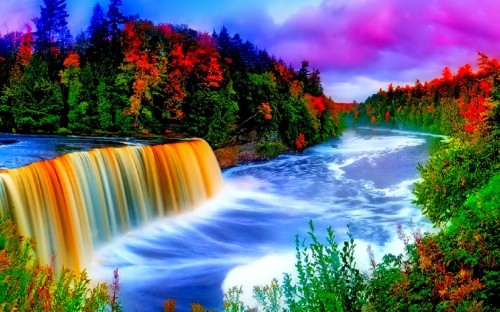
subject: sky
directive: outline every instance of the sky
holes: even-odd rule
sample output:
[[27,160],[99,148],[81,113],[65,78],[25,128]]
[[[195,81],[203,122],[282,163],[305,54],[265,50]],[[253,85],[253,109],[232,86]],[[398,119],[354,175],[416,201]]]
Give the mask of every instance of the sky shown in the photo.
[[[311,68],[319,69],[326,94],[338,102],[364,101],[367,97],[392,82],[396,85],[414,84],[416,80],[425,81],[441,76],[442,69],[447,66],[455,73],[465,62],[475,66],[478,52],[486,53],[491,57],[498,57],[500,53],[500,1],[496,0],[181,0],[123,0],[122,11],[127,14],[139,14],[141,18],[160,23],[185,24],[194,29],[211,33],[225,26],[230,34],[239,33],[241,37],[297,68],[302,60],[308,60]],[[42,0],[0,0],[0,33],[22,29],[24,24],[39,15]],[[95,1],[67,0],[68,21],[71,32],[75,35],[88,26]],[[100,0],[101,4],[106,11],[109,1]]]

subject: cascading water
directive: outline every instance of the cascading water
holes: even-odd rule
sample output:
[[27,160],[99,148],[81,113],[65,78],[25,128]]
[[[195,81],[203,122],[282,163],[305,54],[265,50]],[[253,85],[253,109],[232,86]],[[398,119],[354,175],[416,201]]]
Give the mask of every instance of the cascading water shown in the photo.
[[[14,207],[13,216],[25,235],[34,236],[46,263],[54,251],[60,263],[74,268],[86,266],[91,280],[109,282],[115,268],[120,268],[120,299],[125,311],[162,311],[164,301],[170,298],[177,301],[176,311],[191,311],[191,303],[198,302],[208,309],[222,310],[223,292],[234,286],[243,286],[245,303],[253,307],[252,286],[268,284],[272,277],[282,279],[282,272],[294,272],[294,238],[297,233],[303,238],[307,236],[308,220],[313,220],[319,236],[331,224],[339,242],[347,238],[346,224],[356,239],[356,259],[362,270],[369,266],[366,248],[370,244],[378,261],[386,253],[400,253],[404,248],[398,239],[397,224],[430,230],[430,224],[412,203],[412,185],[418,178],[417,164],[427,160],[431,144],[442,137],[423,133],[356,127],[345,132],[343,136],[308,149],[300,154],[283,155],[271,161],[252,163],[223,170],[224,185],[213,199],[205,200],[216,193],[222,182],[221,173],[210,147],[203,141],[189,141],[166,145],[98,149],[89,152],[69,154],[50,161],[37,162],[22,168],[0,171],[0,215]],[[8,142],[0,145],[0,167],[15,168],[37,160],[54,157],[59,147],[88,149],[82,138],[60,137],[25,137],[16,135],[7,137]],[[132,140],[121,139],[115,144],[143,144]],[[186,210],[202,202],[202,209]]]
[[149,146],[132,146],[96,149],[86,152],[77,152],[61,156],[51,160],[41,161],[19,168],[0,171],[0,216],[4,216],[10,212],[22,235],[35,237],[37,253],[42,263],[49,264],[54,254],[57,267],[63,266],[77,270],[82,269],[92,256],[94,248],[127,231],[149,222],[156,218],[178,213],[195,206],[214,196],[222,184],[221,172],[210,146],[204,140],[188,140],[169,144]]
[[256,304],[252,296],[253,286],[269,284],[273,277],[282,282],[283,272],[293,273],[295,261],[295,234],[306,239],[309,220],[313,220],[319,240],[324,239],[327,226],[332,226],[339,244],[347,238],[347,223],[356,243],[356,260],[360,270],[366,271],[370,267],[366,246],[370,245],[378,262],[386,252],[396,254],[403,252],[403,244],[398,238],[397,223],[404,228],[426,231],[431,230],[431,225],[411,202],[413,184],[418,178],[417,163],[426,162],[431,144],[442,137],[422,133],[366,128],[348,129],[342,136],[308,149],[300,154],[283,155],[272,160],[233,167],[223,171],[224,186],[214,199],[206,202],[201,209],[170,218],[165,218],[122,236],[96,251],[95,256],[88,269],[89,276],[95,280],[108,280],[116,267],[120,270],[120,299],[126,311],[162,311],[164,302],[169,298],[176,301],[176,312],[191,312],[191,303],[201,303],[205,309],[222,311],[224,294],[229,288],[242,286],[244,293],[241,298],[250,308]]

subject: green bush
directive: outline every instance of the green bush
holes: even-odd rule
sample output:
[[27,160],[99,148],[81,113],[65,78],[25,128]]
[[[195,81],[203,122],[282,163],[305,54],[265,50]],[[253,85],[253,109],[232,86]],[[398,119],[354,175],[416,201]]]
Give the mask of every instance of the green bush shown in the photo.
[[60,127],[62,128],[58,128],[57,133],[57,134],[62,135],[70,135],[72,133],[68,128]]
[[436,150],[424,166],[418,165],[422,180],[416,183],[413,193],[417,196],[413,203],[422,206],[422,213],[437,225],[443,225],[460,212],[467,197],[475,193],[481,186],[485,185],[491,176],[497,171],[500,160],[499,150],[500,146],[498,141],[487,138],[480,138],[478,142],[466,142],[455,139],[451,139],[449,143]]
[[350,240],[343,243],[343,247],[339,251],[332,228],[328,226],[326,244],[322,244],[317,238],[314,232],[313,222],[309,221],[310,232],[308,232],[311,243],[306,245],[305,240],[301,242],[296,236],[296,265],[298,282],[294,283],[290,274],[285,274],[283,287],[284,291],[285,303],[291,311],[361,311],[365,298],[365,279],[356,266],[354,258],[354,251],[355,245],[352,237],[349,233]]
[[[331,227],[327,229],[326,244],[319,241],[315,234],[313,222],[309,221],[310,232],[308,232],[310,243],[306,245],[306,240],[301,241],[297,235],[296,240],[296,259],[297,281],[289,274],[285,274],[283,284],[279,285],[276,279],[268,286],[259,286],[254,288],[254,296],[257,300],[262,311],[329,311],[361,311],[366,301],[366,280],[362,273],[357,269],[354,257],[354,251],[355,245],[352,237],[349,233],[349,241],[345,241],[341,249],[335,241],[335,236]],[[231,311],[244,312],[245,308],[238,298],[241,293],[241,288],[231,288],[225,297],[225,311]]]
[[112,299],[108,294],[108,285],[100,284],[90,289],[90,282],[85,271],[78,274],[64,268],[56,273],[53,265],[49,266],[39,265],[34,253],[32,240],[19,235],[13,222],[9,219],[1,219],[0,224],[0,310],[5,311],[122,311],[118,301],[117,302],[118,281],[117,270],[114,279],[111,290]]
[[282,143],[275,141],[266,141],[256,145],[256,151],[259,155],[269,159],[269,158],[273,158],[278,156],[282,154],[286,149],[286,148]]

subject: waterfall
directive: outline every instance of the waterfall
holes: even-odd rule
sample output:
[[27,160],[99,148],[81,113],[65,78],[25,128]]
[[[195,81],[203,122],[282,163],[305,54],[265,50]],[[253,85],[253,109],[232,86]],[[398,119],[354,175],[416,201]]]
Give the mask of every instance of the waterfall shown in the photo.
[[152,146],[130,146],[115,148],[104,148],[68,154],[49,160],[37,162],[20,168],[0,171],[0,217],[10,213],[22,235],[35,238],[37,254],[41,263],[48,264],[54,254],[57,269],[62,266],[77,270],[81,270],[90,259],[95,248],[121,234],[158,218],[184,211],[195,207],[216,194],[222,183],[221,171],[211,148],[205,141],[199,139]]

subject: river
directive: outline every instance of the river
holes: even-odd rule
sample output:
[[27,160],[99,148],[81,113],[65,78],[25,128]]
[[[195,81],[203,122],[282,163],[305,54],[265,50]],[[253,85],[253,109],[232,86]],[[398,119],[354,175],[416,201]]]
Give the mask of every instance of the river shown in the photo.
[[0,169],[9,169],[24,166],[37,161],[52,159],[56,157],[70,152],[81,151],[87,151],[94,148],[109,147],[116,147],[130,145],[142,145],[158,143],[162,143],[164,140],[153,138],[140,139],[130,138],[94,137],[68,136],[46,135],[34,135],[14,134],[0,133]]
[[411,204],[413,183],[418,179],[417,163],[424,163],[429,156],[430,145],[441,137],[423,133],[373,128],[354,128],[346,131],[343,136],[308,149],[301,154],[283,155],[273,160],[234,167],[223,171],[224,187],[218,196],[192,212],[160,220],[141,229],[126,234],[97,252],[88,270],[92,278],[110,281],[113,268],[119,268],[121,289],[120,299],[126,311],[161,311],[165,300],[169,298],[177,301],[177,311],[190,311],[190,303],[200,303],[207,309],[222,310],[223,294],[231,286],[243,286],[245,303],[252,306],[252,286],[266,284],[274,277],[282,280],[282,272],[293,272],[295,260],[295,234],[305,239],[308,229],[308,221],[313,219],[318,237],[325,238],[327,226],[333,226],[338,242],[347,239],[347,224],[357,243],[356,257],[359,268],[368,270],[367,245],[371,246],[378,261],[387,253],[402,253],[403,244],[397,237],[397,225],[423,231],[431,229],[430,223],[421,214],[419,208]]
[[[233,286],[243,286],[245,303],[253,307],[252,286],[268,284],[273,277],[281,280],[283,272],[293,273],[295,261],[295,234],[305,239],[308,229],[308,221],[313,220],[318,238],[326,237],[326,226],[332,226],[339,242],[346,239],[348,226],[357,244],[356,255],[357,263],[362,270],[368,270],[367,246],[371,246],[378,261],[387,253],[402,253],[403,244],[397,237],[397,225],[414,229],[431,230],[430,224],[421,214],[419,208],[411,204],[413,183],[418,179],[417,164],[424,163],[429,156],[429,148],[440,136],[423,133],[373,128],[354,128],[346,131],[343,136],[308,149],[300,154],[283,155],[273,160],[234,167],[223,171],[224,186],[215,198],[191,212],[159,220],[140,229],[127,233],[98,250],[87,267],[90,277],[97,281],[110,281],[114,267],[119,269],[121,290],[119,297],[126,311],[162,311],[163,302],[169,298],[177,301],[177,312],[190,311],[190,303],[200,303],[207,309],[222,310],[223,293]],[[1,134],[0,139],[0,169],[21,167],[35,161],[53,158],[64,153],[106,146],[141,145],[161,142],[157,140],[148,140],[17,135]]]

